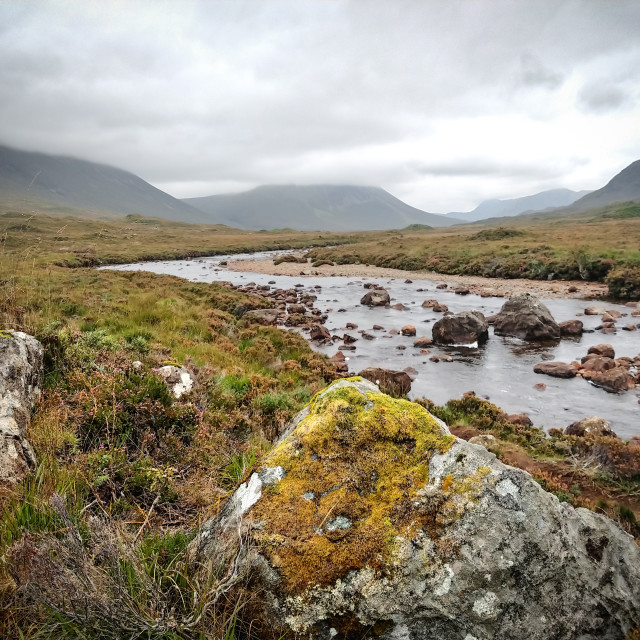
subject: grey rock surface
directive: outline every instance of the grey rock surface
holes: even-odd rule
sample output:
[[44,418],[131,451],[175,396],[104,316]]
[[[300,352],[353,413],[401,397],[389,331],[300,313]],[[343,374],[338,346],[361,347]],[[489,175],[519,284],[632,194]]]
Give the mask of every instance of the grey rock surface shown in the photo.
[[384,306],[390,303],[390,296],[386,289],[380,288],[372,289],[363,296],[360,301],[360,304],[368,306]]
[[[640,550],[632,538],[606,517],[581,508],[576,509],[543,490],[527,472],[504,465],[484,447],[456,439],[447,451],[432,454],[425,465],[429,473],[409,502],[397,502],[399,521],[409,523],[392,542],[390,558],[382,564],[379,557],[368,558],[328,583],[308,583],[299,591],[287,590],[282,556],[269,552],[269,545],[285,544],[273,539],[264,546],[269,524],[251,516],[265,498],[292,490],[287,473],[288,462],[269,453],[260,472],[252,475],[228,501],[220,516],[206,523],[194,548],[210,567],[218,567],[224,557],[235,557],[234,565],[252,569],[254,591],[262,593],[264,623],[276,634],[290,632],[314,640],[338,637],[365,638],[374,633],[383,640],[623,640],[628,631],[640,624]],[[346,515],[337,510],[328,512],[320,528],[295,541],[299,553],[327,537],[329,553],[358,532],[358,513]],[[403,412],[412,411],[404,400],[382,400],[372,384],[342,380],[321,393],[328,394],[350,385],[363,396],[358,411],[382,411],[387,421],[394,412],[401,424]],[[313,426],[327,423],[308,413],[299,414],[275,455],[282,455],[283,447],[299,456]],[[300,485],[300,517],[312,507],[316,493]],[[313,459],[319,464],[340,452],[318,445]],[[343,429],[340,416],[350,414],[345,406],[337,411],[338,431]],[[384,492],[386,487],[377,485],[373,492]],[[449,431],[439,422],[442,435]],[[358,455],[366,465],[366,454]]]
[[435,344],[444,344],[467,345],[476,343],[481,344],[487,341],[488,337],[488,324],[484,316],[480,311],[466,311],[453,315],[448,315],[442,318],[435,323],[432,330],[433,340]]
[[547,307],[534,296],[530,294],[522,294],[510,298],[503,306],[495,318],[494,327],[495,335],[511,336],[530,341],[541,340],[555,340],[561,338],[561,330]]
[[0,331],[0,485],[12,487],[36,466],[35,456],[26,434],[32,408],[39,396],[42,384],[43,372],[43,347],[34,337],[21,332]]

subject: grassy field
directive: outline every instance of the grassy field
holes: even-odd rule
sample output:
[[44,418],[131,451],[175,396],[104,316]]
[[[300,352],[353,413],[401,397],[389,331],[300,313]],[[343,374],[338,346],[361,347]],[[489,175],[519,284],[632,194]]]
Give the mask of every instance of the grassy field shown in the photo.
[[[334,235],[290,232],[240,232],[223,227],[193,226],[135,217],[115,222],[6,212],[0,214],[0,329],[20,329],[36,335],[45,347],[45,386],[27,434],[37,454],[38,469],[16,488],[1,495],[0,564],[0,638],[139,638],[185,639],[250,637],[250,618],[246,617],[242,576],[230,597],[224,571],[202,583],[185,550],[201,520],[216,512],[230,491],[256,466],[286,422],[336,375],[329,359],[313,352],[298,333],[248,324],[233,313],[238,306],[261,307],[266,302],[215,284],[191,283],[175,277],[139,272],[97,271],[92,265],[242,251],[358,243],[316,251],[345,261],[352,252],[360,262],[398,261],[417,268],[437,253],[465,269],[499,255],[526,256],[544,241],[551,251],[603,251],[625,237],[611,260],[633,260],[635,225],[624,234],[619,218],[598,223],[597,249],[572,248],[571,237],[588,220],[561,225],[552,233],[548,221],[508,225],[518,233],[489,226],[453,230]],[[498,408],[480,399],[469,398],[440,407],[421,401],[460,433],[489,433],[498,437],[495,453],[504,460],[530,469],[543,485],[561,499],[607,513],[637,536],[639,450],[611,438],[589,440],[556,434],[550,439],[538,428],[514,426]],[[194,374],[195,390],[178,401],[170,395],[156,370],[165,363],[185,364]],[[575,463],[597,458],[597,468]]]
[[345,247],[314,249],[310,254],[314,260],[329,260],[340,264],[357,263],[411,270],[431,270],[442,273],[507,278],[583,280],[606,282],[613,297],[624,299],[640,299],[640,203],[627,203],[585,213],[553,218],[543,214],[532,217],[514,217],[458,227],[419,231],[407,230],[387,232],[378,237],[372,237]]

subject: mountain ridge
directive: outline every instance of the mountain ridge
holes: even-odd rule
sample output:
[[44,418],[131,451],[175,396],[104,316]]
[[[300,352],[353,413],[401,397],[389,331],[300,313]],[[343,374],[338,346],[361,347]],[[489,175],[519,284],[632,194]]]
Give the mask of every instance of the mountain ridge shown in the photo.
[[322,185],[263,185],[247,191],[233,194],[225,194],[183,199],[186,203],[218,217],[224,223],[247,229],[257,229],[289,227],[302,231],[339,231],[380,230],[402,228],[411,224],[424,224],[432,226],[450,226],[461,221],[439,214],[432,214],[408,205],[380,187],[326,184]]
[[136,214],[185,222],[216,224],[217,221],[148,183],[133,173],[108,165],[65,156],[55,156],[37,152],[23,151],[0,145],[0,194],[5,200],[9,197],[35,199],[81,210],[112,212],[121,215]]

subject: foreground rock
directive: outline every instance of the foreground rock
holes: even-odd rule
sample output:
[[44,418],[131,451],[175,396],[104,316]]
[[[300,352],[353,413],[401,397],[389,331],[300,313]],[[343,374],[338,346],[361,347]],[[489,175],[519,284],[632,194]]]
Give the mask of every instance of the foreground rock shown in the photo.
[[529,294],[522,294],[511,298],[505,303],[495,319],[494,330],[495,335],[510,336],[530,341],[543,340],[553,340],[561,338],[561,330],[551,314],[548,308],[535,297]]
[[598,436],[618,437],[611,428],[610,424],[604,419],[600,417],[594,416],[593,417],[585,418],[579,421],[572,423],[566,427],[564,432],[566,435],[585,436],[587,435]]
[[411,389],[411,377],[404,371],[398,371],[381,368],[371,367],[360,371],[358,375],[372,382],[380,388],[383,392],[396,397],[406,396]]
[[165,365],[157,370],[158,374],[163,377],[169,389],[176,399],[178,399],[185,394],[189,393],[193,387],[193,380],[188,370],[183,367],[172,365]]
[[34,337],[21,332],[0,331],[0,486],[13,487],[34,467],[36,462],[34,452],[26,437],[26,430],[29,423],[32,408],[40,393],[43,374],[43,347]]
[[483,314],[478,311],[465,311],[454,315],[448,315],[437,321],[434,325],[432,330],[433,340],[434,344],[455,344],[459,345],[472,344],[476,343],[481,344],[487,341],[488,337],[488,324]]
[[315,396],[307,409],[296,417],[286,437],[263,461],[263,466],[231,496],[218,518],[208,521],[190,549],[212,571],[231,566],[252,576],[246,593],[257,594],[251,604],[256,627],[270,637],[290,635],[318,639],[376,637],[386,640],[466,640],[474,639],[567,640],[624,639],[626,632],[640,624],[640,551],[632,538],[606,517],[581,508],[576,509],[543,490],[526,472],[506,466],[484,448],[453,438],[444,426],[419,405],[387,397],[366,381],[342,380]]

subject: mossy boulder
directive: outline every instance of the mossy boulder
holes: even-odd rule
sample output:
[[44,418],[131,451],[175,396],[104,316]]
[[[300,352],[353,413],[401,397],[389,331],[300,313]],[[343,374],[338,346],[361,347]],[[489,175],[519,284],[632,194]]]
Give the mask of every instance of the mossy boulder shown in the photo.
[[541,488],[526,472],[503,465],[487,449],[452,437],[446,426],[420,405],[384,395],[369,381],[356,378],[338,381],[314,397],[259,468],[230,498],[219,516],[205,524],[191,551],[213,573],[227,566],[250,575],[251,610],[259,637],[276,637],[293,632],[310,638],[363,637],[402,638],[420,640],[484,638],[571,639],[624,638],[626,632],[640,623],[640,551],[631,537],[606,517],[562,503]]

